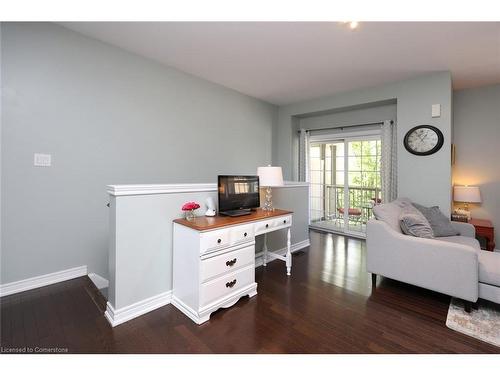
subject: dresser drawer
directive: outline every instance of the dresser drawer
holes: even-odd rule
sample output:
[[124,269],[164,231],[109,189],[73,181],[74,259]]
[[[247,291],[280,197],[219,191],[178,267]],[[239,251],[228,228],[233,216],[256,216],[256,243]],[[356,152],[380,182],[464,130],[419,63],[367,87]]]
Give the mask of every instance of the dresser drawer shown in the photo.
[[217,230],[206,232],[200,234],[200,253],[204,253],[208,252],[213,251],[227,247],[231,245],[230,240],[229,232],[226,228],[222,230]]
[[229,228],[229,234],[231,246],[236,244],[250,241],[254,241],[254,227],[253,223],[248,225],[242,225]]
[[285,216],[275,219],[274,220],[273,226],[276,228],[279,227],[286,227],[291,226],[292,221],[292,217],[290,216]]
[[253,283],[255,279],[255,270],[253,265],[220,277],[211,281],[202,284],[200,290],[200,307],[207,305],[219,299]]
[[205,281],[223,274],[232,272],[240,268],[250,265],[254,266],[255,260],[255,246],[253,242],[251,245],[247,246],[231,251],[205,259],[201,260],[200,279],[203,283]]
[[287,227],[291,225],[292,217],[291,215],[287,215],[289,216],[284,216],[277,218],[270,219],[257,222],[255,225],[255,234],[257,235],[263,233],[265,233],[280,227]]
[[274,219],[267,219],[269,220],[264,220],[260,221],[255,224],[255,233],[257,236],[257,234],[266,232],[270,229],[274,227],[276,223]]
[[217,230],[201,233],[200,238],[200,254],[211,252],[231,246],[248,242],[253,242],[255,238],[253,223],[248,225],[243,225],[226,228],[221,230]]

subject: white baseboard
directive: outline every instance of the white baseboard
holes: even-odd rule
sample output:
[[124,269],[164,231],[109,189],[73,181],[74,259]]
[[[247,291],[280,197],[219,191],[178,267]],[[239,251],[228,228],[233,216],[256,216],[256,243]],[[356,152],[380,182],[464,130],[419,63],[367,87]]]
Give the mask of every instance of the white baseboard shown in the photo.
[[47,274],[26,279],[5,284],[0,285],[0,297],[1,297],[17,293],[45,286],[87,275],[87,265]]
[[113,327],[126,322],[139,316],[161,307],[170,303],[172,298],[172,292],[171,290],[143,300],[116,310],[108,301],[107,304],[107,308],[105,313],[105,317],[111,325]]
[[[308,239],[301,241],[291,245],[291,251],[292,253],[302,249],[306,247],[310,246],[310,240],[308,237]],[[260,253],[256,253],[255,266],[256,268],[263,265],[263,260],[262,258],[263,252],[258,252]],[[286,254],[287,248],[285,247],[278,250],[272,252],[277,254],[282,255]],[[269,259],[268,262],[269,263],[276,259]]]
[[97,274],[93,273],[89,273],[88,276],[93,283],[97,288],[97,289],[101,289],[108,288],[109,286],[109,281],[101,276]]

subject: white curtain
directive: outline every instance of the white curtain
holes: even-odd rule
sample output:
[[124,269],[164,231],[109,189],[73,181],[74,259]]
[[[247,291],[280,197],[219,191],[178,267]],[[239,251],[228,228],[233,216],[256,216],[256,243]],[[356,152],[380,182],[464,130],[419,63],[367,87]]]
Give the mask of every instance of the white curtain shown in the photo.
[[397,141],[396,124],[391,121],[384,121],[381,130],[381,143],[382,153],[381,157],[382,201],[385,203],[390,202],[396,199],[398,194],[397,189]]
[[300,130],[299,145],[299,181],[308,181],[309,147],[309,132],[303,129]]

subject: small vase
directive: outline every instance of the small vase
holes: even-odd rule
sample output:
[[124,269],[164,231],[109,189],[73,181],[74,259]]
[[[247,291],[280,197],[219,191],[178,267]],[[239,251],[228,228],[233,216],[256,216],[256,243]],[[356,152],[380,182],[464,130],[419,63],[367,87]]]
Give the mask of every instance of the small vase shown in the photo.
[[188,210],[190,211],[186,211],[185,216],[186,220],[191,221],[195,219],[195,215],[194,210]]

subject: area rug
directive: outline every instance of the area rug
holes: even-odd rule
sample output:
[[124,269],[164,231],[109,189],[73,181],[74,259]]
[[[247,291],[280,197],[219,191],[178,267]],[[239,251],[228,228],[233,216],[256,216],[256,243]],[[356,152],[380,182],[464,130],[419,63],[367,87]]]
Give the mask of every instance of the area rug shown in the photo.
[[447,327],[464,334],[478,339],[496,346],[500,347],[500,310],[499,306],[482,300],[478,303],[477,308],[472,310],[470,314],[464,312],[464,305],[462,301],[458,299],[452,298],[449,308],[446,323]]

